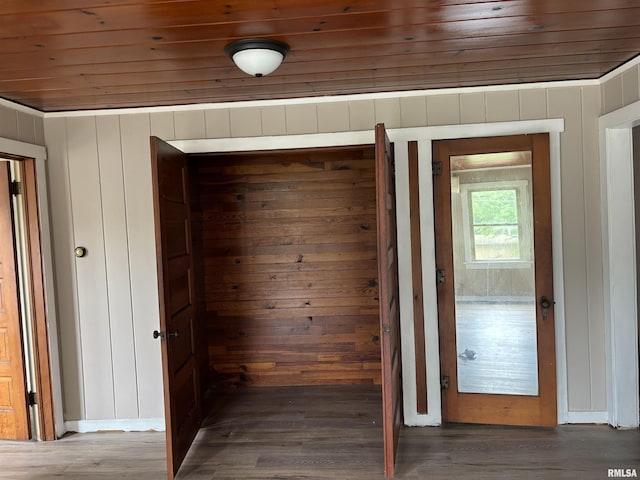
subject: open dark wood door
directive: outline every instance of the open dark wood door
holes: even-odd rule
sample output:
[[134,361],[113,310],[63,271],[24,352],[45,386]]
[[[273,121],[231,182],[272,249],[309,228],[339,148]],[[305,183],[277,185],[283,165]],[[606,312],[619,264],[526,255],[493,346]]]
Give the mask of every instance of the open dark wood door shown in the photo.
[[403,421],[402,412],[401,360],[400,347],[400,324],[398,290],[398,264],[396,226],[395,187],[393,156],[390,143],[385,131],[384,124],[378,124],[375,131],[376,183],[379,295],[381,332],[382,388],[383,405],[384,471],[386,477],[393,477],[395,473],[395,461],[400,429]]
[[14,242],[14,234],[9,172],[9,163],[3,160],[0,164],[0,439],[27,440],[30,436],[21,323]]
[[197,342],[196,327],[196,304],[194,288],[193,257],[191,230],[188,164],[186,155],[158,138],[151,137],[151,146],[157,262],[159,289],[160,320],[159,331],[152,332],[162,343],[162,355],[168,471],[168,479],[173,480],[201,424],[202,412],[200,377],[196,353]]

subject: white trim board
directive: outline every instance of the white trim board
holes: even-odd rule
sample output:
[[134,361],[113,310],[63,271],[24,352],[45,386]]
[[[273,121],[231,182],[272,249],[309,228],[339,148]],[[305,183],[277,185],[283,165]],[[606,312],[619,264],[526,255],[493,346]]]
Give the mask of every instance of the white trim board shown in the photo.
[[[406,142],[414,140],[418,142],[423,272],[433,272],[435,268],[435,254],[433,232],[433,202],[431,172],[431,142],[440,139],[539,133],[550,133],[552,180],[554,281],[558,396],[558,423],[566,423],[568,414],[567,381],[564,317],[564,303],[560,195],[560,132],[564,131],[564,119],[543,120],[389,129],[387,133],[397,152],[396,162],[397,166],[396,188],[399,206],[407,205],[408,177],[406,170]],[[415,355],[413,337],[412,298],[406,295],[400,297],[402,351],[403,359],[403,386],[405,421],[406,425],[439,425],[441,421],[439,356],[435,276],[427,273],[424,277],[425,331],[427,370],[428,414],[418,414],[416,407],[416,384]],[[287,135],[283,136],[218,139],[177,140],[167,142],[187,153],[231,152],[371,144],[375,143],[372,130],[329,134]],[[410,275],[410,249],[399,245],[400,283],[406,286]],[[410,238],[409,223],[402,212],[398,217],[398,239]]]
[[563,423],[572,424],[607,424],[608,412],[606,411],[572,411],[568,412],[566,420],[567,421]]
[[27,143],[5,138],[0,138],[0,152],[13,155],[35,159],[46,160],[46,148],[42,146]]
[[634,428],[639,426],[639,382],[638,345],[637,278],[635,242],[636,235],[633,174],[633,149],[632,128],[640,124],[640,101],[603,116],[599,120],[600,152],[601,173],[600,177],[601,195],[605,333],[605,353],[606,357],[608,422],[615,427]]
[[65,421],[66,432],[89,433],[93,432],[116,431],[132,432],[139,431],[165,431],[165,423],[164,418],[151,418],[147,419],[119,419],[97,420],[81,420]]

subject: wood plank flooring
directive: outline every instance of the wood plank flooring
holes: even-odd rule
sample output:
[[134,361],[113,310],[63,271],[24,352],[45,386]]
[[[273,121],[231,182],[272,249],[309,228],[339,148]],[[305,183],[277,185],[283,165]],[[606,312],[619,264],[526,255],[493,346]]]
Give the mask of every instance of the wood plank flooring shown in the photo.
[[[179,475],[177,480],[238,479],[374,480],[383,478],[381,421],[379,387],[371,386],[244,388],[218,394]],[[640,430],[617,431],[607,426],[560,426],[556,428],[527,428],[459,425],[443,427],[404,428],[401,434],[396,478],[410,480],[456,478],[491,479],[607,479],[609,468],[635,468],[640,475]],[[122,433],[71,434],[56,442],[0,442],[0,479],[121,479],[154,480],[166,478],[164,443],[164,432]]]

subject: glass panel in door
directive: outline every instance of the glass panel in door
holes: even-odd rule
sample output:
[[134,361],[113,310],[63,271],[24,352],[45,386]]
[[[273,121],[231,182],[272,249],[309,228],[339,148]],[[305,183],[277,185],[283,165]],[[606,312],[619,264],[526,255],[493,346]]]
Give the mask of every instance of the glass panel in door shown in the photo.
[[458,387],[458,393],[477,393],[534,396],[538,395],[538,371],[536,325],[536,304],[534,260],[531,151],[451,156],[451,203],[455,289],[455,320]]

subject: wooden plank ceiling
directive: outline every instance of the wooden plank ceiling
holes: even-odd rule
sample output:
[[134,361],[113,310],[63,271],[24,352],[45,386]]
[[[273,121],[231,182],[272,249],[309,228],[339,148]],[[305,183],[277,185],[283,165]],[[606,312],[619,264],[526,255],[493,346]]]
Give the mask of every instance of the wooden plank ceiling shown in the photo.
[[[356,93],[597,78],[640,53],[640,0],[246,0],[221,2],[209,0],[1,0],[0,5],[0,96],[43,111],[73,110],[285,98]],[[262,78],[251,78],[237,69],[222,50],[231,40],[254,37],[274,38],[291,44],[291,52],[277,72]]]

